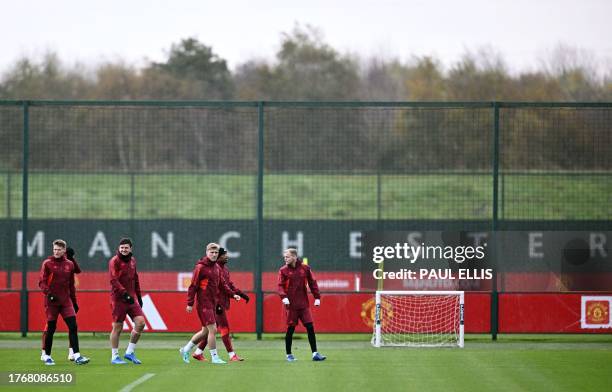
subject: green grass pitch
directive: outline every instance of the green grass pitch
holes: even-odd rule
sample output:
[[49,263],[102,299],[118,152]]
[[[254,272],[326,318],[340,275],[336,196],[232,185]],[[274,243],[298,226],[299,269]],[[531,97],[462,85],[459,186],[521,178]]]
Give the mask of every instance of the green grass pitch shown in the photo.
[[[188,340],[188,335],[145,333],[136,351],[144,365],[111,366],[109,362],[108,334],[81,334],[81,351],[91,358],[91,364],[78,367],[66,359],[66,334],[58,334],[54,343],[55,368],[45,367],[39,360],[40,334],[32,334],[23,340],[16,334],[0,334],[0,372],[49,372],[72,371],[76,377],[76,385],[53,388],[59,390],[102,391],[118,391],[147,374],[154,375],[135,387],[134,391],[351,391],[607,391],[612,389],[612,335],[501,335],[497,342],[491,342],[490,337],[482,335],[467,335],[465,348],[420,349],[410,348],[372,348],[367,335],[318,335],[319,350],[329,357],[325,362],[311,362],[307,340],[301,334],[294,341],[294,352],[298,359],[294,364],[284,361],[284,342],[281,335],[265,335],[263,340],[257,342],[251,334],[236,336],[234,343],[236,351],[247,359],[243,362],[215,365],[193,361],[189,364],[182,363],[177,349]],[[0,386],[4,390],[45,390],[40,386]],[[228,358],[219,342],[221,357]],[[122,349],[126,346],[127,336],[122,336]]]
[[[460,219],[471,220],[490,219],[492,215],[492,178],[490,174],[462,174],[365,175],[309,174],[266,174],[264,178],[264,218],[271,219],[328,219],[334,220],[380,219]],[[29,176],[29,217],[35,219],[127,219],[133,209],[135,219],[253,219],[256,215],[256,175],[222,174],[143,174],[134,176],[117,174],[62,174],[37,172]],[[599,220],[612,219],[612,204],[608,202],[612,189],[611,173],[583,174],[504,174],[500,179],[500,219],[566,219]],[[0,173],[0,217],[21,218],[21,175]],[[57,184],[71,184],[56,190],[55,197],[49,198],[48,190]]]

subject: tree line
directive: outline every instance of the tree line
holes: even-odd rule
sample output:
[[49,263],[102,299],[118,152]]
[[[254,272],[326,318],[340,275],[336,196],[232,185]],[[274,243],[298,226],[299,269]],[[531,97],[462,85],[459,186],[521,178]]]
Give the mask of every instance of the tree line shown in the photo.
[[171,46],[164,62],[150,62],[139,68],[121,61],[99,64],[92,69],[76,65],[68,66],[54,53],[49,53],[39,60],[25,57],[18,60],[0,76],[0,99],[23,99],[168,100],[379,100],[505,100],[538,101],[612,101],[612,69],[602,76],[594,60],[577,49],[560,45],[537,70],[514,73],[509,70],[502,57],[490,50],[467,52],[447,69],[433,56],[414,57],[406,61],[390,58],[364,58],[354,55],[341,53],[326,42],[315,28],[297,26],[293,31],[282,35],[279,49],[273,61],[249,59],[231,71],[225,60],[217,55],[211,47],[194,38],[186,38]]
[[[341,53],[329,46],[313,28],[298,28],[283,36],[275,61],[249,60],[230,72],[226,61],[215,54],[212,48],[191,37],[171,46],[165,62],[152,62],[141,68],[119,62],[98,65],[94,70],[67,66],[53,53],[38,61],[22,58],[0,78],[0,99],[123,100],[253,100],[472,101],[510,100],[517,101],[612,101],[612,73],[601,77],[594,64],[569,47],[561,48],[541,70],[512,74],[501,59],[490,52],[468,53],[446,71],[436,58],[422,57],[403,63],[398,60],[364,59]],[[128,172],[164,171],[227,172],[255,173],[258,162],[258,112],[252,107],[195,108],[112,106],[42,106],[30,108],[30,168],[36,170],[94,171],[98,170]],[[265,114],[264,159],[266,172],[366,172],[411,173],[438,171],[490,171],[492,167],[492,137],[493,119],[490,108],[415,108],[354,106],[350,107],[319,107],[267,108]],[[500,112],[500,166],[502,170],[612,170],[612,109],[573,109],[509,108]],[[23,114],[19,107],[0,107],[0,169],[19,169],[22,161]],[[71,151],[48,159],[52,149]]]

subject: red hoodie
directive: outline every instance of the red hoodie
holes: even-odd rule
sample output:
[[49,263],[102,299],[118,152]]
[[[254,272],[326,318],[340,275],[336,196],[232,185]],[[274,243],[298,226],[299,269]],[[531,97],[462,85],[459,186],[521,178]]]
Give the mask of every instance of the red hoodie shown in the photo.
[[309,266],[302,264],[302,261],[298,259],[294,267],[290,267],[289,265],[285,265],[279,269],[278,280],[278,292],[281,298],[288,298],[290,303],[290,308],[298,310],[309,307],[306,285],[308,284],[311,292],[315,299],[320,299],[320,294],[318,286],[313,274]]
[[109,260],[109,271],[111,287],[111,299],[114,301],[119,301],[123,299],[123,294],[127,292],[131,296],[135,299],[141,295],[138,275],[136,267],[136,260],[130,253],[126,258],[118,252],[115,256]]
[[[228,262],[220,263],[218,261],[217,265],[219,265],[221,271],[222,277],[225,281],[231,290],[238,295],[243,295],[242,291],[235,287],[234,283],[230,280],[230,273],[226,265]],[[226,311],[230,308],[230,301],[231,295],[221,295],[218,302]]]
[[193,306],[197,294],[198,305],[202,308],[207,309],[215,309],[216,306],[220,299],[220,295],[229,296],[235,295],[235,293],[228,285],[222,275],[221,267],[207,257],[204,257],[198,261],[194,269],[191,282],[188,291],[187,306]]
[[[57,297],[56,304],[66,306],[71,302],[76,304],[76,294],[74,276],[74,263],[64,256],[58,259],[53,256],[50,256],[43,261],[39,277],[39,286],[45,295],[52,294]],[[48,299],[45,299],[45,305],[48,305]]]

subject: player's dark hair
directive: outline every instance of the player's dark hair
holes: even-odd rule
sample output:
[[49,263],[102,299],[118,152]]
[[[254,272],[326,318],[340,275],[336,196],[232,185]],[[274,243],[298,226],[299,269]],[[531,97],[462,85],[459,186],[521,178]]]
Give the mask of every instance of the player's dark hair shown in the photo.
[[131,248],[133,246],[132,241],[130,238],[126,237],[122,238],[121,239],[119,242],[119,245],[129,244]]

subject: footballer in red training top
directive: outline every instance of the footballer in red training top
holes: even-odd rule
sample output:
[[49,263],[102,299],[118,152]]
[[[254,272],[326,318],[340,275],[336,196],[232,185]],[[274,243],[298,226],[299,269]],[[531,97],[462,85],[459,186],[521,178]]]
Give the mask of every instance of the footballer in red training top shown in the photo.
[[[227,316],[227,312],[230,308],[230,296],[226,292],[221,292],[217,304],[215,314],[217,329],[220,333],[223,342],[229,355],[229,360],[233,362],[238,361],[243,361],[243,358],[239,357],[234,351],[230,334],[230,328]],[[250,299],[248,295],[236,287],[232,281],[230,276],[230,272],[227,266],[229,259],[226,249],[220,247],[216,264],[220,269],[222,278],[226,281],[229,288],[248,303]],[[206,360],[203,355],[203,351],[207,344],[207,339],[202,339],[192,357],[200,361]]]
[[189,354],[191,349],[203,339],[207,339],[209,348],[211,355],[211,362],[215,364],[222,364],[227,363],[218,356],[216,345],[215,335],[217,331],[215,312],[220,296],[220,295],[233,296],[237,301],[241,298],[229,287],[223,276],[220,268],[216,263],[219,253],[220,246],[215,243],[209,243],[206,247],[206,255],[198,261],[193,272],[191,283],[188,289],[187,307],[186,308],[187,313],[191,313],[196,299],[197,298],[196,310],[202,326],[202,330],[194,334],[188,343],[183,347],[179,351],[185,363],[189,363]]
[[133,256],[132,251],[132,241],[128,238],[122,238],[119,243],[117,254],[109,260],[109,271],[111,288],[112,329],[110,338],[111,342],[111,364],[120,365],[128,363],[119,357],[119,340],[126,314],[130,316],[134,323],[134,329],[132,330],[129,343],[123,358],[137,365],[142,364],[135,354],[135,348],[145,325],[145,318],[142,309],[143,305],[138,275],[136,267],[136,260]]
[[75,306],[78,310],[74,278],[75,264],[66,258],[66,242],[59,239],[53,242],[53,255],[44,260],[41,267],[39,282],[39,286],[45,295],[45,308],[47,323],[43,336],[43,348],[45,353],[41,358],[46,365],[54,365],[55,363],[51,357],[52,344],[58,316],[61,314],[68,327],[70,344],[74,351],[75,363],[79,365],[88,363],[89,359],[80,355],[77,328]]
[[309,266],[302,263],[297,254],[297,250],[293,248],[288,248],[283,253],[283,257],[285,265],[279,269],[278,280],[278,291],[286,310],[287,331],[285,337],[287,361],[294,362],[296,359],[292,353],[292,337],[299,319],[307,330],[309,343],[311,347],[313,361],[321,361],[326,359],[326,357],[317,352],[316,338],[311,313],[309,307],[306,285],[308,285],[315,299],[314,306],[320,306],[320,295],[317,283]]

